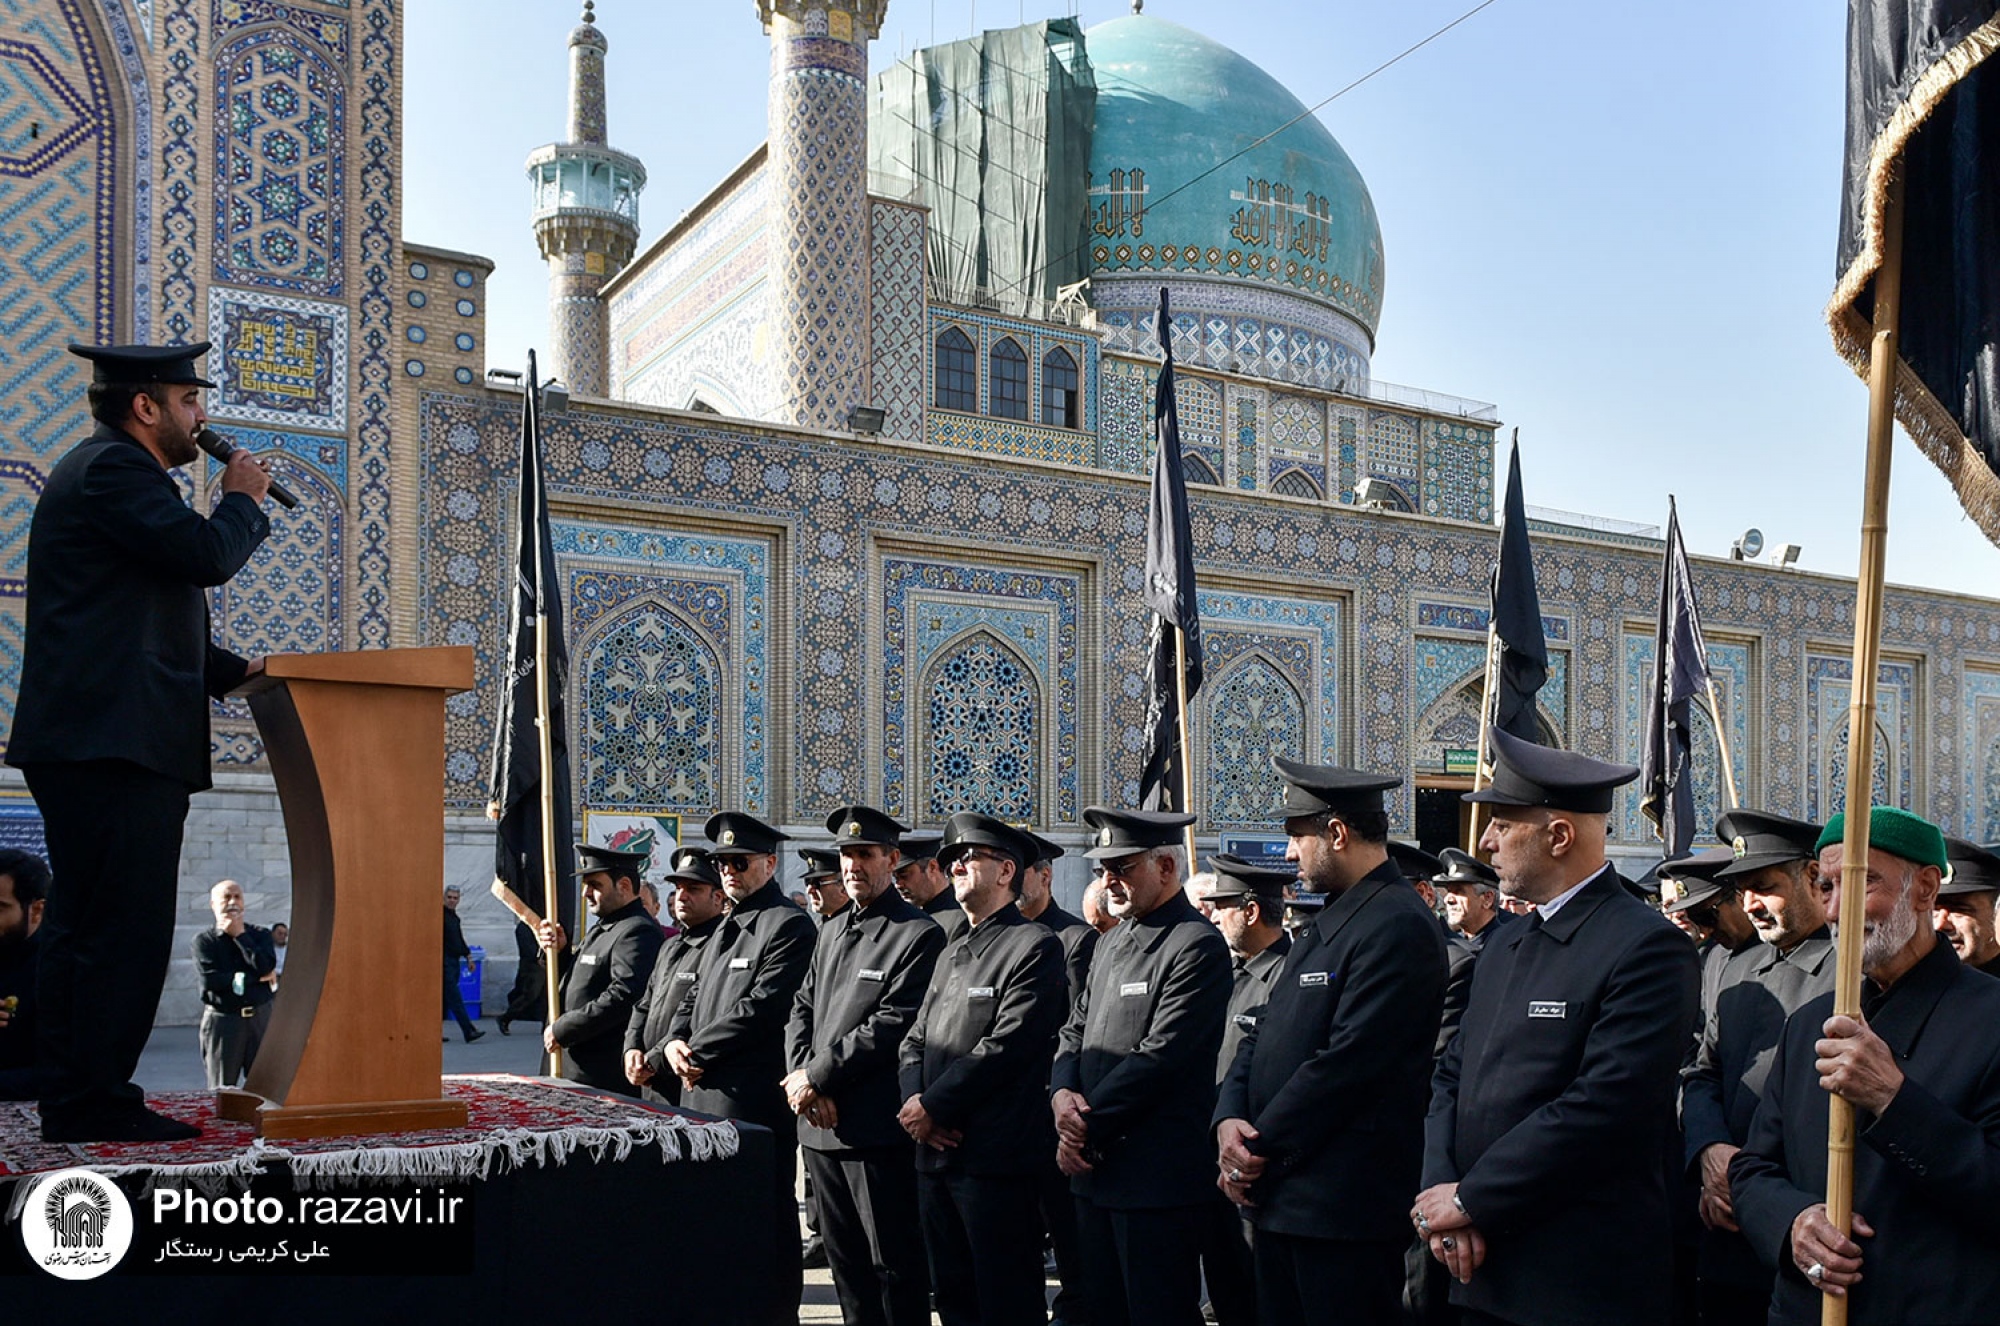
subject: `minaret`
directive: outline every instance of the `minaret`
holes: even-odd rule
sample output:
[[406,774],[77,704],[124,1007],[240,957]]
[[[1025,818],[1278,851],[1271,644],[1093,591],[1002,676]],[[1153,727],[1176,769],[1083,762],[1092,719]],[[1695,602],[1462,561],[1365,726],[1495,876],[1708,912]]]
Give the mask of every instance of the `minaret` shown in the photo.
[[586,0],[580,25],[570,33],[570,114],[566,140],[539,148],[528,157],[527,172],[533,187],[533,225],[540,250],[549,267],[549,343],[544,360],[547,376],[559,377],[572,393],[602,397],[608,393],[608,309],[599,294],[603,285],[632,259],[638,235],[638,197],[647,180],[640,161],[607,146],[604,59],[608,43],[594,22],[594,0]]
[[888,0],[757,0],[772,49],[768,121],[771,281],[772,396],[777,421],[819,430],[844,429],[850,406],[868,403],[869,327],[865,296],[869,242],[866,198],[868,45],[879,34]]

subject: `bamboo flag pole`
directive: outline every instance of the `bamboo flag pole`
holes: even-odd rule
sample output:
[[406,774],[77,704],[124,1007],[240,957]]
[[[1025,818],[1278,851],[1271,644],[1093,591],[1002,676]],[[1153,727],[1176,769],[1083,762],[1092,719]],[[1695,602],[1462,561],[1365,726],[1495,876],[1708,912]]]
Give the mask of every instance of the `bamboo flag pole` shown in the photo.
[[[1480,791],[1490,783],[1490,733],[1497,700],[1497,626],[1490,618],[1489,625],[1477,751],[1474,776],[1474,791]],[[1479,858],[1478,842],[1483,835],[1484,822],[1490,814],[1486,804],[1474,802],[1469,819],[1467,853]]]
[[[554,812],[553,741],[548,680],[547,615],[538,611],[536,618],[537,725],[541,776],[539,781],[541,845],[544,881],[552,919],[561,924],[554,886],[557,877]],[[556,951],[549,950],[545,964],[545,985],[547,1005],[547,1025],[553,1026],[561,1014],[559,972]],[[549,1051],[551,1076],[560,1076],[562,1071],[562,1049],[557,1045]]]
[[[1869,380],[1870,398],[1860,559],[1850,689],[1849,736],[1834,1013],[1851,1017],[1859,1016],[1876,708],[1876,686],[1880,649],[1889,485],[1892,453],[1904,211],[1904,183],[1900,175],[1890,180],[1884,207],[1881,262],[1874,278],[1873,338]],[[1853,1105],[1837,1095],[1830,1095],[1826,1207],[1831,1225],[1844,1234],[1851,1233],[1856,1128]],[[1822,1295],[1822,1326],[1844,1326],[1848,1318],[1846,1296]]]
[[[1177,722],[1179,746],[1183,813],[1194,814],[1192,754],[1186,681],[1186,637],[1183,627],[1173,625],[1176,665]],[[1194,823],[1185,827],[1184,835],[1190,877],[1199,871],[1195,842],[1196,836]]]
[[1737,784],[1734,776],[1733,761],[1724,728],[1723,717],[1712,675],[1705,675],[1705,680],[1710,707],[1710,713],[1716,735],[1727,794],[1732,810],[1741,806]]

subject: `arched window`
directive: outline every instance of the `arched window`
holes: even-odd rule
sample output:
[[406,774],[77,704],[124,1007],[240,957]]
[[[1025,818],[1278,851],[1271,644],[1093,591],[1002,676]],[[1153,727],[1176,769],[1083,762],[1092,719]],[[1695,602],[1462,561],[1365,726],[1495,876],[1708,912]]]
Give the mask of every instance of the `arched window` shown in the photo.
[[1293,468],[1283,472],[1273,481],[1271,487],[1274,492],[1288,496],[1318,500],[1323,496],[1317,483],[1301,469]]
[[937,408],[971,412],[977,409],[976,351],[971,341],[959,328],[951,327],[939,336],[936,345],[935,367],[936,381],[935,403]]
[[1056,347],[1047,354],[1042,363],[1041,421],[1043,425],[1074,430],[1080,426],[1078,399],[1078,368],[1075,360],[1064,348]]
[[1183,464],[1184,478],[1186,482],[1217,486],[1222,485],[1222,480],[1213,467],[1200,455],[1183,451]]
[[1028,376],[1026,355],[1012,338],[1003,337],[994,344],[990,359],[990,415],[1025,421],[1028,417]]

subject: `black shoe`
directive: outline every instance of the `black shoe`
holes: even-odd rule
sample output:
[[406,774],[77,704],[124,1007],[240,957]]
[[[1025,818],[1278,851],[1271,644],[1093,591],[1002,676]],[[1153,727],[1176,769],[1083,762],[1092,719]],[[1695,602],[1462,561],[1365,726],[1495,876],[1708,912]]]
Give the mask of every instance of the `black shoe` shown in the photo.
[[476,1027],[472,1027],[467,1030],[464,1038],[465,1042],[469,1044],[483,1037],[486,1033]]
[[502,1016],[496,1019],[497,1029],[502,1036],[509,1036],[511,1023],[512,1019],[506,1016]]
[[809,1269],[825,1268],[829,1265],[822,1237],[815,1235],[806,1241],[802,1253],[802,1267]]
[[93,1113],[67,1118],[43,1119],[42,1136],[45,1142],[81,1143],[86,1142],[164,1142],[188,1140],[203,1135],[200,1128],[155,1112],[142,1106],[107,1113]]

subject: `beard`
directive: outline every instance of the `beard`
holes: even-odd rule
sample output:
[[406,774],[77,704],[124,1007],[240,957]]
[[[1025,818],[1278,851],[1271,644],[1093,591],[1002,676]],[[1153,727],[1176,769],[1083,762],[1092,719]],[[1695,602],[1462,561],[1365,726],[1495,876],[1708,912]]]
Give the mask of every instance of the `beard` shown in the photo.
[[179,423],[170,410],[166,412],[156,432],[155,439],[170,468],[182,466],[192,462],[201,454],[191,432]]
[[1907,946],[1917,933],[1918,919],[1910,898],[1910,888],[1907,880],[1889,917],[1865,928],[1862,949],[1862,966],[1864,973],[1872,974],[1881,969]]

